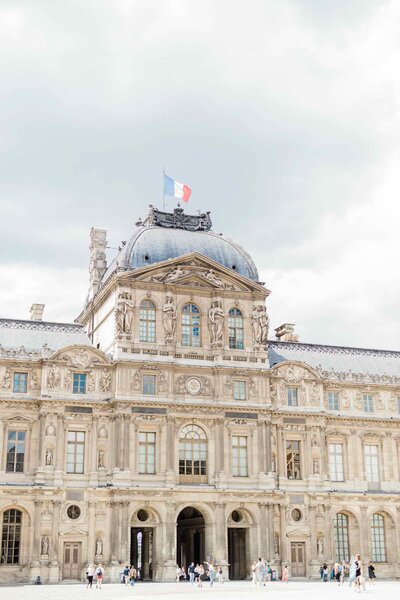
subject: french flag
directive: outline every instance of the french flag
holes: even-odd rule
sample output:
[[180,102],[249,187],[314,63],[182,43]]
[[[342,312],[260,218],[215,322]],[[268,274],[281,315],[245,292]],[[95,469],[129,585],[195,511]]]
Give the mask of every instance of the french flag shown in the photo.
[[164,194],[175,197],[181,199],[187,203],[189,200],[191,193],[191,189],[186,185],[177,181],[176,181],[164,174]]

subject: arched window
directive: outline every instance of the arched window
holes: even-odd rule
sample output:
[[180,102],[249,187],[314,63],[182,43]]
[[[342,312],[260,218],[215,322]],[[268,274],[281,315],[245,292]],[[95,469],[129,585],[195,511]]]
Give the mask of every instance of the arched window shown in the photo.
[[243,349],[243,318],[242,314],[240,310],[236,308],[229,309],[228,318],[228,326],[229,348],[234,349]]
[[149,300],[143,300],[140,305],[140,319],[139,338],[141,342],[156,342],[156,316],[155,307],[153,302]]
[[334,523],[335,548],[337,561],[349,561],[350,557],[349,546],[348,519],[348,515],[341,513],[335,514],[333,525]]
[[3,513],[1,549],[1,564],[18,564],[20,559],[21,533],[22,512],[16,509],[9,509]]
[[179,470],[180,482],[197,483],[206,482],[207,468],[206,470],[207,456],[207,440],[206,435],[203,429],[196,425],[192,424],[184,427],[180,433],[179,448]]
[[200,347],[201,333],[201,321],[200,312],[197,306],[191,303],[184,306],[182,312],[182,346],[193,347]]
[[371,528],[372,557],[373,562],[386,562],[386,551],[385,536],[384,517],[380,514],[376,513],[372,515],[370,524]]

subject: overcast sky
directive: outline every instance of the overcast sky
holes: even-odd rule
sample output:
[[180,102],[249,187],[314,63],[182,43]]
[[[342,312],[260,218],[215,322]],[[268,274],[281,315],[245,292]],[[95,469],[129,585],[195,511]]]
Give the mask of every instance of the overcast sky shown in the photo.
[[214,229],[241,243],[254,258],[263,281],[272,292],[268,302],[272,328],[284,322],[293,322],[303,342],[399,349],[400,165],[400,2],[394,0],[160,0],[16,0],[0,3],[0,316],[27,318],[32,301],[46,303],[45,318],[71,322],[79,313],[87,293],[90,226],[107,227],[110,247],[130,237],[138,216],[145,217],[149,203],[162,207],[162,165],[169,175],[193,188],[189,210],[211,210]]

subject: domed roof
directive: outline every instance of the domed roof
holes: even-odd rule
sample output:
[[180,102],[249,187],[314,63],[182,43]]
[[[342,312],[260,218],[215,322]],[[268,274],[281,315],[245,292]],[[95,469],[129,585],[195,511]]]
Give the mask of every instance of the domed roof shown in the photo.
[[200,215],[185,215],[182,208],[175,209],[173,213],[164,213],[150,206],[148,218],[143,222],[137,223],[137,228],[116,259],[113,265],[126,269],[137,269],[156,263],[188,254],[195,251],[254,281],[258,281],[258,272],[253,261],[247,252],[240,246],[231,240],[210,231],[211,225],[211,220],[208,213]]

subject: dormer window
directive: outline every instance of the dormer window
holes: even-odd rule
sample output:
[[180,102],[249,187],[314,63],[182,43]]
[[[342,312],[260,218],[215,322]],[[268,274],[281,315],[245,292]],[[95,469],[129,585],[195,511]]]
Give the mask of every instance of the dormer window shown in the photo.
[[150,342],[154,343],[156,340],[156,315],[155,306],[153,302],[149,300],[143,300],[140,305],[140,316],[139,339],[142,342]]
[[86,394],[86,373],[74,373],[73,376],[73,393],[76,394]]
[[189,303],[184,306],[182,312],[182,338],[181,336],[182,346],[191,347],[200,347],[201,337],[201,318],[199,308],[194,304]]
[[232,349],[243,349],[243,318],[242,314],[240,310],[236,308],[229,309],[228,320],[228,326],[229,348]]
[[16,393],[26,393],[27,389],[28,373],[24,372],[15,372],[13,376],[13,392]]

